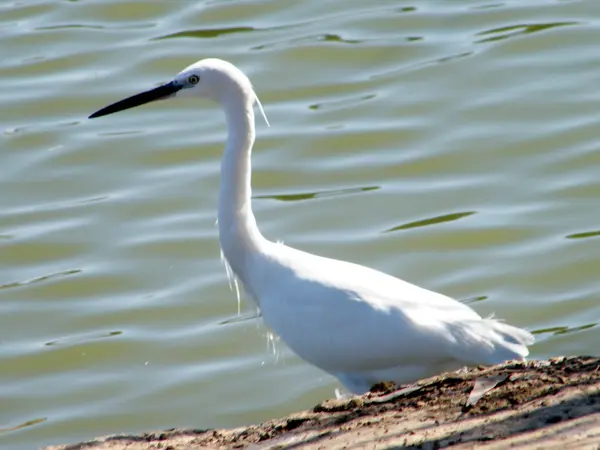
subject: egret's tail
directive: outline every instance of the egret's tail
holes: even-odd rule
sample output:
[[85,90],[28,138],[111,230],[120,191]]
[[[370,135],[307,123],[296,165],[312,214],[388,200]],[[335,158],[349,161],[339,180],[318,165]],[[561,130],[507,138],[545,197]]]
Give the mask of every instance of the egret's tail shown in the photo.
[[498,356],[503,355],[507,356],[504,360],[525,358],[530,353],[527,346],[534,343],[535,339],[533,335],[526,330],[509,325],[495,319],[487,318],[484,322],[490,333],[489,337],[496,349]]
[[472,320],[456,324],[451,329],[455,346],[453,350],[455,357],[468,364],[497,364],[509,360],[523,360],[529,353],[527,346],[534,342],[534,336],[527,331],[507,324],[491,318]]

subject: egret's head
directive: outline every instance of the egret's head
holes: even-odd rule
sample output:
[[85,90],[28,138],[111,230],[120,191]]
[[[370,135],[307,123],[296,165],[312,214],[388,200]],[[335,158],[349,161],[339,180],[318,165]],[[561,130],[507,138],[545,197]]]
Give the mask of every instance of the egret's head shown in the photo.
[[209,99],[225,105],[231,102],[247,102],[250,106],[256,101],[264,117],[264,112],[248,78],[245,74],[231,63],[218,59],[204,59],[193,64],[181,71],[171,82],[112,104],[92,114],[90,118],[100,117],[157,100],[175,97],[200,97]]
[[231,97],[242,98],[248,98],[253,104],[255,96],[252,85],[247,76],[235,66],[229,62],[218,59],[204,59],[189,66],[179,73],[172,82],[172,83],[181,88],[176,95],[183,96],[196,96],[206,98],[220,103],[227,102]]

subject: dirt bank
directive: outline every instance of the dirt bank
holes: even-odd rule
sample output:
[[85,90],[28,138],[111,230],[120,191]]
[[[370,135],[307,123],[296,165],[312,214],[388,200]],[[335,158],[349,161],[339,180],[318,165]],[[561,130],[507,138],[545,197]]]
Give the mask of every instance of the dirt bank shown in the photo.
[[83,443],[51,447],[46,450],[120,449],[135,450],[157,449],[170,450],[211,448],[294,449],[382,448],[409,449],[434,449],[450,447],[454,449],[503,449],[511,447],[522,449],[600,449],[600,359],[593,357],[560,357],[545,361],[532,361],[525,363],[510,363],[489,368],[476,368],[463,373],[444,374],[395,391],[393,386],[377,386],[378,391],[344,401],[327,401],[308,411],[258,425],[228,430],[172,430],[134,435],[111,436]]

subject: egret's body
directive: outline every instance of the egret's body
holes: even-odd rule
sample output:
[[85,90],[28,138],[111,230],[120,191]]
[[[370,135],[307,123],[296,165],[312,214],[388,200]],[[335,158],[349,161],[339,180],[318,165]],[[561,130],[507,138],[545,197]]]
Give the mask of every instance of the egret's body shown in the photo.
[[523,359],[528,353],[527,346],[535,340],[529,332],[491,319],[483,319],[471,308],[446,296],[421,288],[386,274],[360,265],[314,255],[265,239],[259,231],[251,207],[251,152],[255,137],[253,105],[258,100],[247,77],[230,63],[209,58],[189,66],[170,83],[106,107],[90,117],[98,117],[164,97],[185,94],[202,96],[218,102],[225,112],[228,130],[228,138],[222,160],[218,215],[219,236],[223,253],[230,267],[259,307],[266,324],[286,342],[300,357],[335,376],[352,392],[363,393],[378,381],[392,381],[402,384],[442,372],[476,364],[491,364],[513,359]]

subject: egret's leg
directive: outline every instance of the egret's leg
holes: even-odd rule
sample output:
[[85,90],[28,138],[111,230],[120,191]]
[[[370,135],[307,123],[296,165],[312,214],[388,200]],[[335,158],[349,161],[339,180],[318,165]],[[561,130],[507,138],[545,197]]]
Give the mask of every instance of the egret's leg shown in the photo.
[[337,387],[334,391],[336,399],[339,400],[344,400],[349,398],[353,396],[353,394],[343,389],[338,389]]
[[358,374],[339,373],[334,375],[343,385],[344,389],[340,391],[336,388],[336,398],[339,391],[342,395],[345,394],[343,398],[348,398],[355,395],[361,395],[369,391],[372,383],[363,376]]

